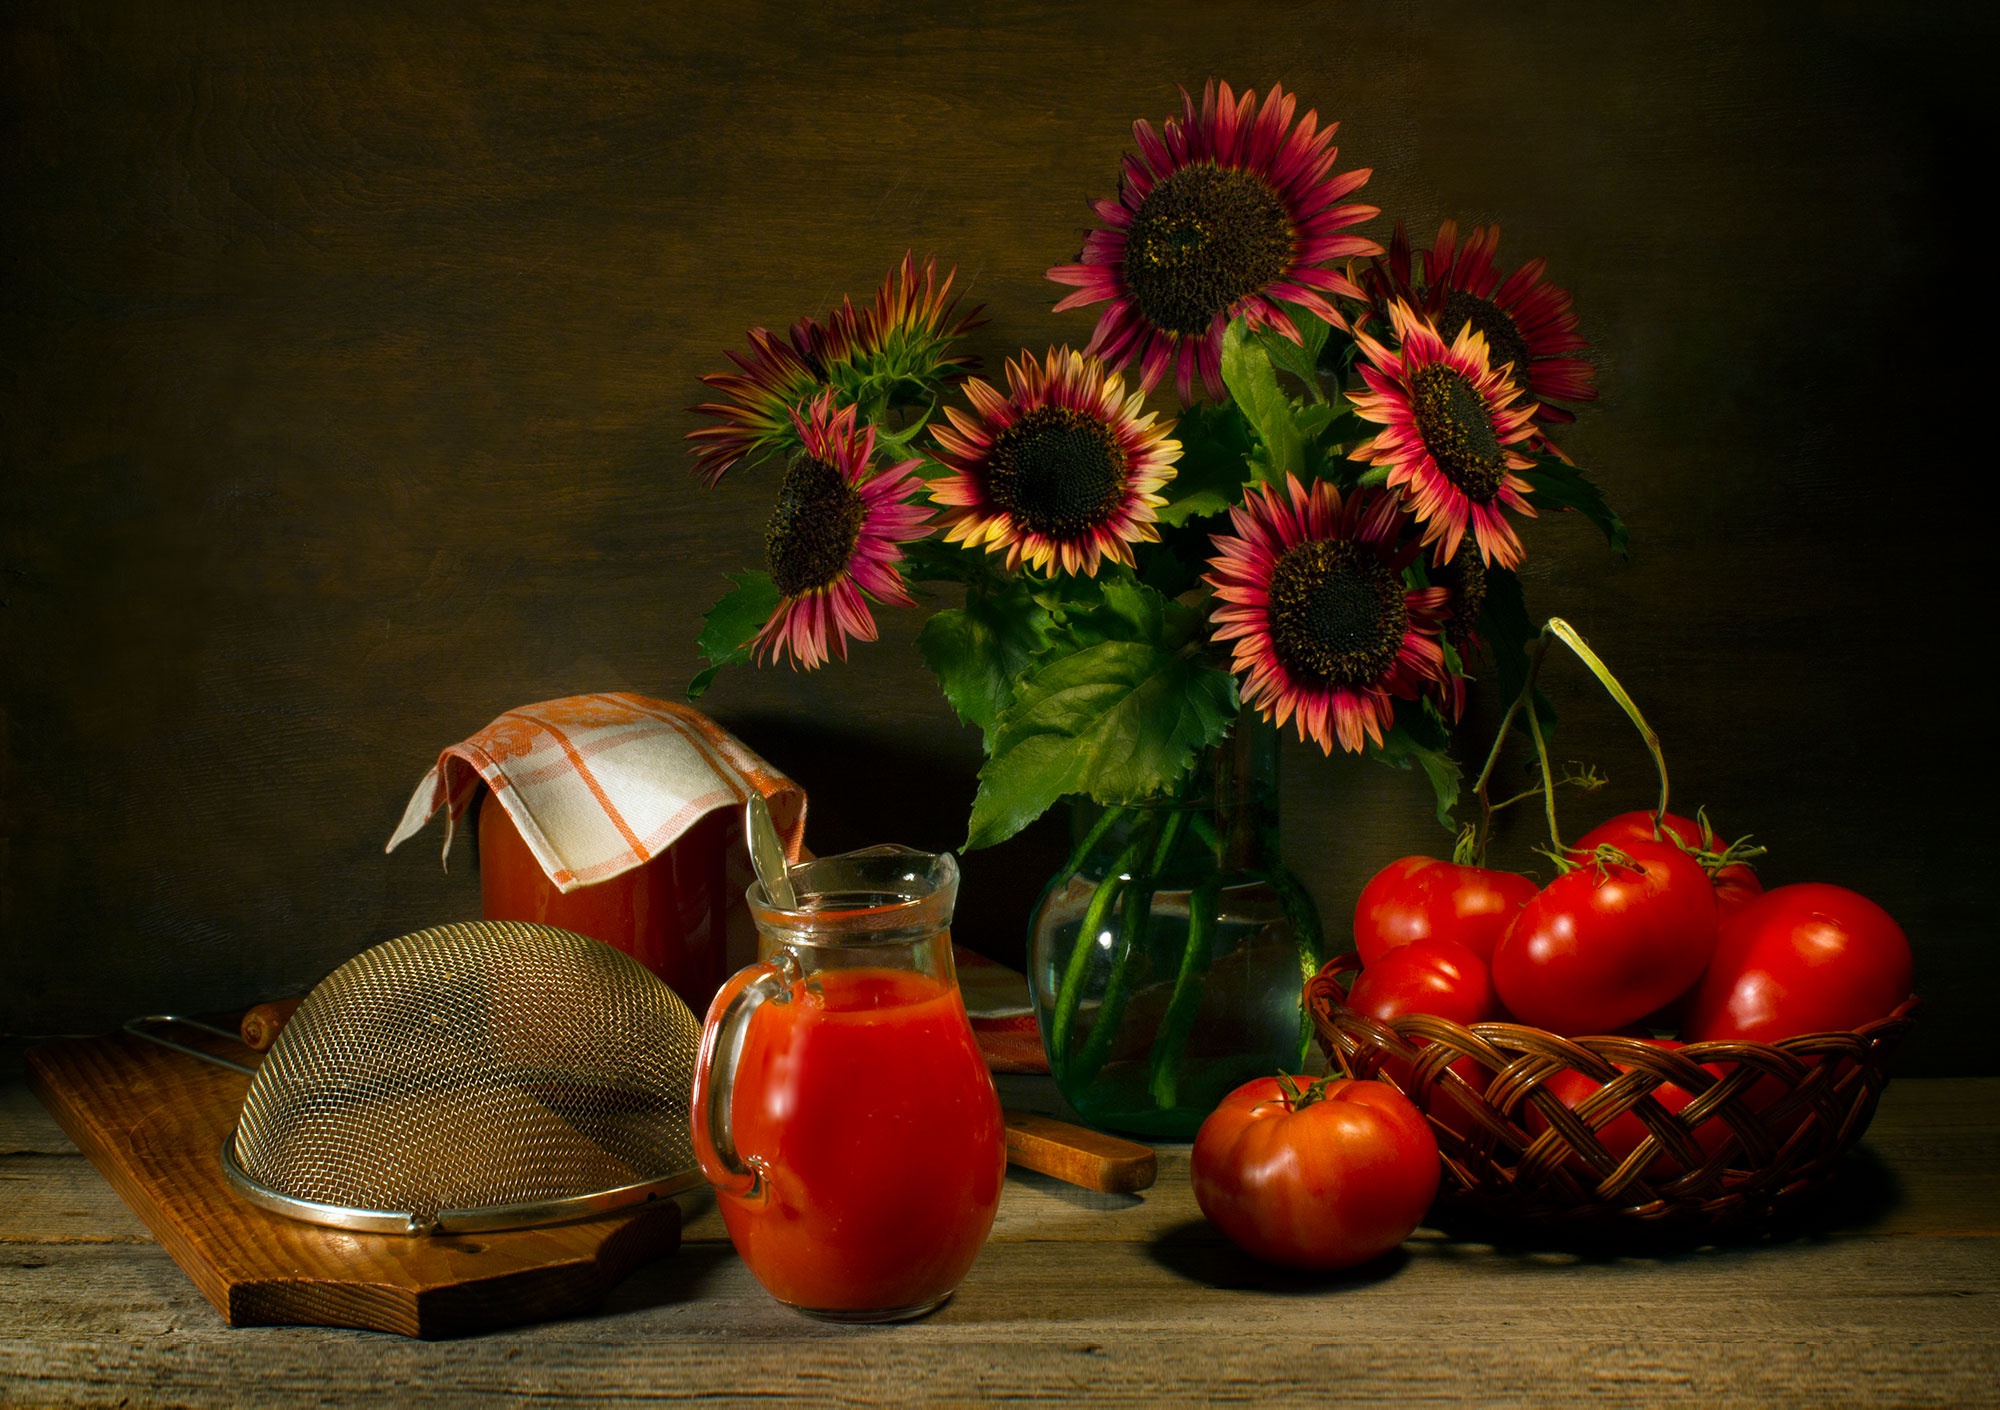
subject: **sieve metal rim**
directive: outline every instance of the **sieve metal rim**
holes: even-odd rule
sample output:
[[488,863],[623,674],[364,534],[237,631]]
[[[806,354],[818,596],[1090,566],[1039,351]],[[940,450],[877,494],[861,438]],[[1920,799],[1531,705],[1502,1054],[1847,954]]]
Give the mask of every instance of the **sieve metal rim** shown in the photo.
[[372,1210],[315,1201],[282,1193],[258,1182],[241,1168],[234,1151],[237,1128],[233,1125],[220,1146],[220,1163],[227,1179],[250,1202],[266,1210],[299,1221],[351,1231],[400,1235],[442,1235],[504,1231],[574,1222],[656,1201],[694,1188],[704,1181],[698,1165],[655,1179],[574,1196],[469,1209],[442,1209],[429,1219],[407,1211]]

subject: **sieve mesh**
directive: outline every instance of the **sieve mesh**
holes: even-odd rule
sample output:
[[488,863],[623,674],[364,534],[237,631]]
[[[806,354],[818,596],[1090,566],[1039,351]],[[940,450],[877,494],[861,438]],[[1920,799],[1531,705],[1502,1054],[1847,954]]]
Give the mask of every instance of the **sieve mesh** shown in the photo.
[[233,1156],[245,1176],[281,1196],[349,1209],[404,1212],[427,1224],[441,1211],[477,1210],[578,1197],[647,1181],[695,1182],[688,1103],[699,1036],[699,1023],[672,990],[632,959],[592,939],[550,927],[514,922],[473,922],[426,930],[378,945],[342,965],[309,993],[273,1044],[253,1078],[234,1137]]

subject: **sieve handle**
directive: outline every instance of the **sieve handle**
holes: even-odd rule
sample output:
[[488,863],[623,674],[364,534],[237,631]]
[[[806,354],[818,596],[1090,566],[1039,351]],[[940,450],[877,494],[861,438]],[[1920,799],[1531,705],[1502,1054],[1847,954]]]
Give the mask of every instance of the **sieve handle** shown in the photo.
[[718,1193],[752,1202],[766,1198],[766,1168],[762,1159],[754,1154],[744,1158],[736,1149],[729,1117],[738,1065],[751,1016],[765,1002],[789,1003],[791,985],[798,977],[798,963],[789,951],[780,951],[779,964],[760,963],[744,968],[726,982],[711,1004],[702,1033],[691,1097],[692,1145],[703,1174]]

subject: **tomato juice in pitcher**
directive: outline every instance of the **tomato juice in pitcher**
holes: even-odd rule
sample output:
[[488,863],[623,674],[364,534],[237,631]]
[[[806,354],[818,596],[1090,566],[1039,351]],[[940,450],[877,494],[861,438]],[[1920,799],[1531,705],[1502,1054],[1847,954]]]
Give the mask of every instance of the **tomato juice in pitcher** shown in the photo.
[[983,1246],[997,1208],[1006,1163],[1001,1112],[989,1072],[976,1045],[952,969],[948,924],[958,881],[954,860],[900,848],[880,847],[807,864],[791,873],[801,896],[796,908],[773,908],[754,885],[749,897],[765,960],[729,980],[708,1013],[693,1102],[696,1148],[738,1252],[774,1298],[808,1314],[835,1320],[881,1321],[922,1315],[949,1298]]

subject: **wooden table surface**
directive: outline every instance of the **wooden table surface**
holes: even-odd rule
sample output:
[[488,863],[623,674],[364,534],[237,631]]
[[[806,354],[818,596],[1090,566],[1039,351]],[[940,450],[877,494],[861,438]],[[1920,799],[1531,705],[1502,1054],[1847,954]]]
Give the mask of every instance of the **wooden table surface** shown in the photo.
[[[1141,1198],[1091,1194],[1036,1176],[1011,1173],[992,1239],[954,1301],[927,1321],[891,1328],[840,1328],[806,1321],[771,1302],[736,1258],[711,1206],[695,1205],[684,1249],[624,1282],[599,1316],[437,1344],[326,1328],[228,1328],[24,1089],[15,1048],[0,1069],[0,1404],[319,1404],[383,1395],[461,1404],[520,1399],[676,1400],[704,1396],[832,1402],[1086,1396],[1107,1401],[1423,1399],[1542,1402],[1564,1399],[2000,1404],[2000,1188],[2000,1079],[1913,1079],[1891,1085],[1870,1134],[1821,1210],[1785,1241],[1655,1256],[1599,1256],[1467,1242],[1427,1229],[1366,1276],[1314,1279],[1280,1276],[1244,1260],[1201,1220],[1188,1186],[1186,1148],[1163,1147],[1159,1183]],[[1011,1102],[1037,1093],[1006,1078]]]

